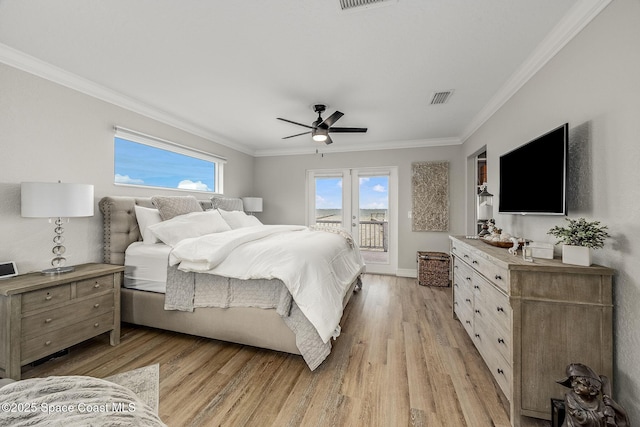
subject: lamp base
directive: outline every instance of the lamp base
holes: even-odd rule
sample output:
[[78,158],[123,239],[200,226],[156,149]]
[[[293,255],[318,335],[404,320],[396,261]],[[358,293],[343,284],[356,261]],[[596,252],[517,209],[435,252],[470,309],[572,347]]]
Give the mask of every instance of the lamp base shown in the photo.
[[66,273],[71,272],[75,270],[74,266],[66,266],[62,267],[58,267],[42,270],[41,273],[47,275],[53,275]]

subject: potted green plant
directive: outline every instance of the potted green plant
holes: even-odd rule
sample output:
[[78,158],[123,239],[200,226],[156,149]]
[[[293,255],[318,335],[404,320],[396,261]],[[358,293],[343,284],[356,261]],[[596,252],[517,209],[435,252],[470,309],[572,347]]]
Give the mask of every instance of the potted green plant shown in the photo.
[[610,236],[606,230],[607,226],[600,225],[600,221],[594,221],[588,222],[583,218],[575,219],[565,218],[569,225],[563,227],[557,226],[550,229],[547,234],[552,235],[559,239],[556,244],[563,243],[562,252],[562,257],[563,263],[587,266],[591,266],[591,250],[602,248],[604,244],[605,239]]

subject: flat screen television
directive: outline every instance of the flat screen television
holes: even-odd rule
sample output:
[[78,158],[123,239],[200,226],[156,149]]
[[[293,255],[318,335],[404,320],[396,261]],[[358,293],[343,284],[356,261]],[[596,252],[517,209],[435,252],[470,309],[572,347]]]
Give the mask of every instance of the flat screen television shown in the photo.
[[501,156],[499,162],[500,171],[499,194],[499,213],[512,214],[558,215],[567,215],[566,185],[567,181],[568,147],[568,122]]

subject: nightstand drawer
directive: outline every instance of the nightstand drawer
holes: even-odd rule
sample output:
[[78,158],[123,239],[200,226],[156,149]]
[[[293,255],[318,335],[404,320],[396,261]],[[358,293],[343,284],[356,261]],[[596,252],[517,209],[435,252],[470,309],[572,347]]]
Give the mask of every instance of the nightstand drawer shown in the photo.
[[98,293],[103,292],[110,289],[113,289],[114,285],[114,276],[111,274],[87,280],[82,281],[78,281],[76,285],[77,287],[77,297],[81,297]]
[[22,313],[44,308],[68,301],[71,299],[71,284],[64,284],[35,291],[27,292],[22,295]]
[[73,327],[59,329],[44,335],[33,338],[25,341],[21,344],[22,358],[21,364],[26,364],[82,341],[113,329],[114,325],[114,314],[112,311],[102,315],[82,321],[73,325]]
[[107,294],[73,303],[58,309],[51,310],[22,318],[22,332],[23,342],[37,336],[42,335],[69,325],[80,323],[85,319],[94,317],[113,310],[114,306],[114,296],[112,292]]

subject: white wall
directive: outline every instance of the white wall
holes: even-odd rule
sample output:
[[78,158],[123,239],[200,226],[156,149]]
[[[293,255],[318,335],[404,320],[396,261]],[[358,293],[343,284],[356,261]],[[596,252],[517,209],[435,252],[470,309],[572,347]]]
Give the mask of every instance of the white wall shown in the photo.
[[[468,156],[483,145],[487,144],[489,183],[497,183],[499,178],[498,159],[500,155],[565,122],[570,123],[570,171],[569,218],[584,217],[601,221],[608,226],[613,237],[604,248],[594,253],[594,262],[616,269],[614,284],[615,301],[614,314],[615,376],[614,380],[615,398],[630,412],[632,424],[640,421],[640,282],[640,148],[640,0],[614,1],[514,96],[464,144],[464,155]],[[546,232],[554,225],[564,223],[563,219],[556,217],[495,215],[497,223],[507,231],[535,240],[555,242]],[[523,176],[515,178],[522,182],[524,191],[536,192],[535,175],[544,172],[544,165],[523,165]],[[495,186],[489,189],[496,195],[499,189]],[[559,378],[563,373],[563,367],[559,367]]]
[[[420,250],[449,252],[448,234],[464,233],[464,184],[465,164],[461,146],[445,146],[438,147],[326,154],[270,157],[258,157],[255,161],[255,193],[263,198],[264,208],[260,218],[267,223],[305,224],[305,188],[306,170],[313,169],[349,168],[384,166],[398,166],[398,184],[399,222],[398,226],[399,242],[398,269],[416,272],[416,252]],[[421,161],[449,161],[450,221],[450,232],[413,232],[408,214],[412,207],[411,190],[411,163]]]
[[[102,260],[102,221],[96,204],[101,197],[108,195],[150,196],[156,194],[189,194],[183,192],[114,186],[113,181],[113,126],[118,125],[227,157],[229,162],[225,165],[225,194],[242,196],[251,193],[253,184],[253,157],[235,151],[132,112],[5,65],[0,64],[0,217],[0,261],[13,260],[21,273],[48,268],[52,255],[53,226],[45,219],[21,218],[20,213],[20,181],[71,182],[91,184],[95,186],[96,207],[94,218],[73,218],[65,227],[67,257],[69,265]],[[210,196],[203,193],[191,193],[204,200]]]

